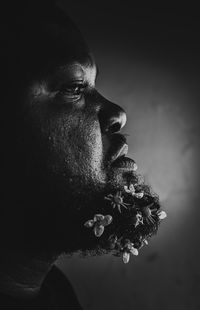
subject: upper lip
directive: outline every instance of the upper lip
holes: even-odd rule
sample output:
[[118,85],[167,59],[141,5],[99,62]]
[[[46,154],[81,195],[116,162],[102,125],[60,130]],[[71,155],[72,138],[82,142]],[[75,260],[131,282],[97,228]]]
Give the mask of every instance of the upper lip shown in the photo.
[[108,159],[111,163],[115,161],[118,158],[124,156],[126,156],[128,152],[128,146],[127,141],[124,135],[117,133],[110,135],[110,140],[111,144],[110,148],[108,152]]

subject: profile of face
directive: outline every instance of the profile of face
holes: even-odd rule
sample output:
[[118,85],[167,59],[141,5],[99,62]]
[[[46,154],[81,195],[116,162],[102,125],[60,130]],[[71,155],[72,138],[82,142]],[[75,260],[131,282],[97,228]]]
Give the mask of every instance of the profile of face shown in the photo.
[[[148,186],[144,185],[136,173],[135,161],[127,157],[128,147],[126,139],[120,132],[126,121],[126,114],[121,107],[105,98],[96,90],[97,67],[94,59],[81,35],[71,21],[58,11],[58,17],[44,19],[39,23],[19,28],[17,34],[17,43],[15,42],[15,54],[9,62],[9,67],[12,72],[12,79],[8,73],[10,91],[5,97],[9,118],[9,127],[6,119],[5,125],[4,170],[5,187],[2,195],[4,206],[1,226],[6,236],[6,244],[36,251],[45,250],[57,254],[64,252],[86,251],[105,252],[114,250],[113,243],[121,239],[130,241],[134,248],[139,248],[145,238],[156,231],[159,221],[158,211],[160,208],[157,196],[153,194]],[[111,246],[107,245],[112,238]]]

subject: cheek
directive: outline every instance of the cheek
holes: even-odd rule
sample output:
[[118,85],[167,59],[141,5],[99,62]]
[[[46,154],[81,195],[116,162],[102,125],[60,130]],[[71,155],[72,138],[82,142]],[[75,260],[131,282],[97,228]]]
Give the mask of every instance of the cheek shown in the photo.
[[82,116],[74,117],[73,116],[60,119],[49,130],[50,148],[53,153],[53,157],[54,163],[52,163],[57,172],[63,173],[64,171],[67,175],[74,176],[80,175],[90,179],[93,178],[102,178],[103,169],[102,168],[103,156],[102,139],[100,127],[98,120],[95,120],[94,118],[81,115]]

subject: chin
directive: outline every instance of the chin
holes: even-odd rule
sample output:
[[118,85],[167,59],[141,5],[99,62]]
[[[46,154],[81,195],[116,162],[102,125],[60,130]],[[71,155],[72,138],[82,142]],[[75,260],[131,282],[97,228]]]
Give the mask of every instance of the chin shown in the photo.
[[[38,213],[33,209],[31,220],[26,227],[28,239],[27,243],[33,247],[34,244],[37,249],[53,253],[58,256],[63,253],[72,254],[77,252],[81,252],[85,255],[101,255],[107,253],[121,257],[123,262],[127,263],[132,255],[138,255],[139,251],[158,230],[159,225],[166,215],[161,209],[158,196],[153,192],[149,186],[144,183],[142,177],[136,173],[136,167],[135,162],[125,158],[107,167],[107,179],[103,186],[94,183],[87,186],[80,186],[80,179],[74,180],[73,190],[65,192],[61,186],[57,184],[60,190],[58,195],[52,199],[48,199],[48,204],[44,203],[37,209]],[[37,232],[32,227],[32,223],[37,223]]]
[[77,247],[75,251],[79,250],[86,255],[100,255],[108,253],[121,257],[123,262],[127,263],[132,255],[138,255],[140,249],[145,245],[147,245],[150,238],[157,233],[161,221],[166,217],[166,213],[162,211],[159,201],[159,197],[153,192],[149,186],[144,183],[142,177],[135,172],[136,166],[129,160],[124,161],[129,164],[120,163],[120,167],[111,167],[109,171],[107,184],[103,191],[87,203],[80,208],[77,216],[80,220],[78,229],[80,233],[76,241]]

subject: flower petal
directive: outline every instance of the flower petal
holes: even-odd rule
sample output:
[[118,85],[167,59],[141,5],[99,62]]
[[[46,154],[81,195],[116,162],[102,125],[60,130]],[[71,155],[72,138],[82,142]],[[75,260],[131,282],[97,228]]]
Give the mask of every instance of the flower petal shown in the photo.
[[103,234],[104,230],[104,226],[102,225],[95,225],[94,229],[94,233],[96,237],[99,237]]
[[105,216],[101,223],[103,226],[107,226],[111,223],[113,219],[111,215],[105,215]]
[[111,194],[108,195],[103,198],[110,201],[114,200],[113,199],[113,195]]
[[132,247],[130,250],[130,253],[136,256],[139,254],[138,250],[136,248]]
[[131,243],[130,241],[126,243],[125,246],[126,249],[131,250],[132,246],[133,248],[133,243]]
[[135,191],[134,185],[132,184],[130,184],[129,189],[133,194]]
[[133,166],[133,171],[136,171],[138,168],[137,164],[135,162]]
[[116,245],[117,241],[117,236],[113,235],[111,235],[108,240],[108,242],[110,249],[114,249]]
[[100,214],[96,214],[94,215],[94,219],[95,223],[97,221],[102,221],[104,219],[104,215]]
[[107,200],[111,201],[112,199],[112,197],[105,196],[104,199]]
[[159,219],[162,220],[166,218],[167,216],[166,212],[164,211],[159,211],[158,214]]
[[130,253],[126,252],[123,252],[123,254],[122,258],[124,263],[127,264],[129,262],[130,258]]
[[141,214],[139,213],[137,213],[135,217],[135,223],[134,224],[136,228],[139,224],[145,224],[143,222],[143,218]]
[[129,191],[128,186],[124,186],[124,188],[125,192],[130,193],[130,189]]
[[84,225],[85,227],[89,228],[93,227],[94,223],[94,220],[89,220],[85,222]]

